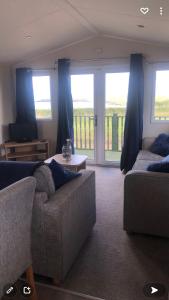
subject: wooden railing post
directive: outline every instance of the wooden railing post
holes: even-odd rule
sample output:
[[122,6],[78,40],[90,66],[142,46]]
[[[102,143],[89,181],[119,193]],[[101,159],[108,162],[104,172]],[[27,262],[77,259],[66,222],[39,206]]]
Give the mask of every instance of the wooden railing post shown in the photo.
[[112,151],[118,151],[118,116],[117,114],[113,114],[112,119]]

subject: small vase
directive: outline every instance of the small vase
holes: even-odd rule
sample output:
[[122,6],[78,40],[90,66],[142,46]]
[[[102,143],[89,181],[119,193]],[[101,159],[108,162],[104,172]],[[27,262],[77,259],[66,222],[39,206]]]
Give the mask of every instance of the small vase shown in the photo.
[[71,160],[72,150],[71,144],[71,140],[69,138],[68,140],[67,138],[66,143],[67,144],[63,145],[62,150],[62,155],[64,160],[69,161]]

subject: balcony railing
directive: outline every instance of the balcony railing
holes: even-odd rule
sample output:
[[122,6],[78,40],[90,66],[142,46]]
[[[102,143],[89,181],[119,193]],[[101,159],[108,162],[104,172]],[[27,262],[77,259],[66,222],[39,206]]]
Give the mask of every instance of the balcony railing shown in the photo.
[[[95,141],[94,140],[94,116],[92,115],[74,115],[74,138],[75,148],[78,150],[94,150]],[[112,116],[108,115],[105,116],[104,127],[105,125],[104,133],[105,131],[105,151],[110,151],[121,152],[123,143],[123,139],[125,120],[125,116],[121,116],[117,114],[113,114]],[[169,121],[169,117],[167,116],[157,116],[156,115],[155,120],[165,121]]]
[[169,117],[167,116],[155,116],[155,120],[160,121],[169,121]]
[[[75,147],[76,149],[85,150],[93,150],[94,148],[95,143],[94,138],[94,116],[90,115],[75,115],[74,118],[74,139]],[[120,116],[116,114],[111,115],[113,116],[105,116],[105,150],[108,151],[119,151],[119,153],[122,149],[123,139],[125,116]]]

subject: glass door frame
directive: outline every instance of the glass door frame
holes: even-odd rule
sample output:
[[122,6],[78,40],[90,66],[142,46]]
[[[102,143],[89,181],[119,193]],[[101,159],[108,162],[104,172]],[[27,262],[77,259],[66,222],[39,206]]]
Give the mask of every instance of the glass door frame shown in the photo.
[[71,75],[94,74],[94,115],[97,115],[97,127],[95,127],[95,135],[94,140],[95,144],[94,153],[94,160],[87,160],[88,164],[94,164],[106,166],[119,166],[119,162],[115,161],[105,161],[105,124],[104,122],[106,98],[106,89],[105,91],[106,83],[106,73],[112,73],[129,72],[129,60],[125,61],[119,61],[119,60],[112,63],[97,63],[93,65],[89,66],[72,66],[70,70]]

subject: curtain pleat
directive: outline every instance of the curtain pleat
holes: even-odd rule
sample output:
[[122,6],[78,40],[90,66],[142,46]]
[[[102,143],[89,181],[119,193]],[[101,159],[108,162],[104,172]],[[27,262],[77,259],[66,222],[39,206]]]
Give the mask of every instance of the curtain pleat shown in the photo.
[[73,121],[73,104],[71,92],[70,71],[69,73],[70,65],[70,60],[68,59],[59,59],[58,62],[58,127],[57,142],[56,153],[62,153],[62,146],[66,143],[66,139],[71,139],[72,149],[73,154],[74,152],[74,142]]
[[32,70],[27,68],[19,68],[17,69],[16,70],[16,122],[19,123],[36,123],[35,107],[34,100],[33,90],[32,75]]
[[142,146],[143,121],[143,110],[144,88],[144,79],[143,62],[143,58],[142,54],[132,54],[130,60],[130,72],[129,85],[128,96],[126,116],[125,120],[124,139],[124,143],[123,145],[120,166],[121,170],[125,172],[125,173],[132,169],[137,157],[138,153]]

